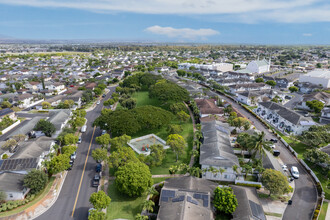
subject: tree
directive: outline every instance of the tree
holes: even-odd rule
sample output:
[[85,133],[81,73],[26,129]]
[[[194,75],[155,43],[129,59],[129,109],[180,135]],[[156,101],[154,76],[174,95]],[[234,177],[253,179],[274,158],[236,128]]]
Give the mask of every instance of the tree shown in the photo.
[[262,156],[266,154],[265,151],[265,149],[269,151],[271,151],[270,144],[269,142],[264,141],[265,132],[264,134],[263,130],[260,134],[253,136],[253,138],[251,140],[251,149],[253,152],[252,156],[255,157],[258,153],[262,162]]
[[260,77],[258,78],[257,79],[256,77],[255,82],[258,83],[264,82],[264,79]]
[[110,140],[110,145],[113,151],[114,150],[115,150],[121,147],[126,145],[131,139],[131,137],[125,134],[123,135],[118,137],[112,138]]
[[182,132],[183,131],[183,127],[182,129],[181,125],[180,125],[173,124],[169,125],[167,130],[169,134],[178,134]]
[[153,212],[154,209],[152,208],[156,205],[155,204],[152,200],[145,200],[142,205],[144,211],[145,210],[149,212]]
[[93,88],[95,89],[93,90],[96,96],[100,96],[103,92],[101,88],[95,87],[97,88]]
[[330,156],[326,153],[320,150],[316,149],[309,149],[303,154],[306,159],[315,165],[319,165],[324,164],[329,165],[330,163]]
[[100,190],[100,191],[92,193],[90,197],[89,201],[93,206],[95,209],[99,210],[104,209],[110,204],[111,200],[111,199],[104,191]]
[[142,215],[139,213],[135,216],[135,220],[148,220],[149,218],[150,217]]
[[56,129],[54,125],[50,122],[43,119],[42,119],[35,125],[34,130],[37,131],[42,131],[46,136],[50,137],[55,133]]
[[139,196],[143,193],[150,187],[151,187],[153,182],[151,173],[148,166],[140,162],[135,162],[131,161],[124,165],[125,166],[120,166],[115,174],[116,178],[116,183],[117,189],[121,192],[126,194],[131,197],[135,196]]
[[166,155],[166,153],[163,147],[163,145],[158,144],[156,145],[151,145],[150,148],[150,156],[152,159],[151,161],[151,165],[160,166],[162,163]]
[[16,134],[18,135],[14,135],[12,138],[18,142],[24,141],[26,139],[26,135],[22,134]]
[[217,187],[214,191],[214,197],[213,201],[214,205],[217,210],[217,211],[222,212],[228,214],[232,214],[236,209],[238,205],[238,203],[235,195],[234,194],[232,189],[228,187],[221,187],[223,188]]
[[96,210],[91,210],[88,217],[88,220],[105,220],[106,218],[106,216],[104,212]]
[[129,98],[124,100],[119,104],[123,105],[121,106],[128,109],[132,109],[135,108],[137,103],[135,99],[131,98]]
[[322,64],[321,63],[317,63],[316,66],[316,68],[322,68]]
[[68,134],[66,134],[63,139],[63,144],[66,145],[76,144],[78,141],[79,137],[74,135],[75,134],[70,133]]
[[92,101],[93,97],[93,93],[92,90],[88,89],[90,90],[85,90],[82,95],[82,101],[86,103],[90,103],[88,102]]
[[65,154],[69,156],[74,153],[77,149],[78,148],[74,145],[70,145],[62,147],[62,154]]
[[85,124],[86,120],[85,118],[77,116],[74,120],[74,123],[76,127],[81,127]]
[[252,166],[249,164],[247,163],[242,166],[243,171],[245,174],[245,178],[246,178],[248,174],[252,172]]
[[45,161],[45,166],[47,169],[49,176],[49,177],[53,175],[54,174],[61,172],[69,168],[70,166],[69,161],[70,163],[70,159],[67,154],[61,154],[57,156],[54,156],[51,160],[47,161]]
[[47,109],[51,107],[51,104],[48,102],[42,102],[42,107],[43,109]]
[[17,146],[17,141],[14,139],[10,139],[6,141],[2,146],[3,149],[11,151],[13,150],[13,148]]
[[311,101],[306,101],[306,105],[312,110],[316,112],[314,113],[320,113],[321,111],[324,107],[324,103],[318,100],[313,100]]
[[37,193],[44,189],[48,181],[48,178],[44,171],[38,170],[32,170],[27,174],[25,175],[23,180],[24,184],[25,187],[30,188],[30,192],[33,194]]
[[181,111],[187,112],[187,108],[184,103],[180,102],[176,103],[170,105],[170,109],[172,113],[176,114]]
[[98,148],[92,151],[92,156],[95,161],[106,161],[107,159],[107,153],[108,155],[107,149],[102,149]]
[[1,107],[4,108],[9,108],[13,105],[11,103],[7,101],[3,101],[1,104]]
[[270,193],[269,195],[273,194],[278,195],[282,195],[289,192],[290,190],[288,182],[287,177],[284,175],[279,171],[271,169],[267,169],[263,172],[262,177],[262,183],[266,189],[268,189]]
[[172,134],[168,136],[166,144],[170,146],[172,150],[176,155],[176,161],[178,161],[178,155],[184,153],[184,149],[186,145],[186,143],[183,137],[177,134]]
[[291,93],[296,92],[299,90],[298,87],[294,86],[290,86],[292,87],[289,87],[289,89]]
[[104,107],[105,106],[109,106],[114,104],[115,103],[114,99],[109,99],[103,102]]
[[116,151],[112,152],[108,159],[109,167],[112,168],[118,169],[118,167],[123,166],[127,163],[132,161],[133,162],[139,162],[138,158],[135,156],[135,152],[129,147],[120,147],[122,148],[118,148]]
[[95,138],[96,142],[101,145],[102,145],[103,148],[107,147],[110,142],[110,135],[107,133],[104,134],[100,136]]
[[189,114],[185,113],[187,112],[181,111],[177,113],[177,115],[178,119],[182,122],[184,122],[188,121],[190,117]]
[[0,192],[0,204],[4,202],[7,198],[7,194],[5,192],[1,191]]
[[277,84],[276,83],[274,80],[270,80],[265,83],[269,85],[272,87],[273,87]]
[[188,101],[189,99],[189,94],[187,90],[174,83],[167,81],[163,79],[164,80],[159,80],[156,84],[152,85],[149,90],[149,97],[152,98],[156,98],[160,100],[161,101],[166,102],[170,101],[177,102]]

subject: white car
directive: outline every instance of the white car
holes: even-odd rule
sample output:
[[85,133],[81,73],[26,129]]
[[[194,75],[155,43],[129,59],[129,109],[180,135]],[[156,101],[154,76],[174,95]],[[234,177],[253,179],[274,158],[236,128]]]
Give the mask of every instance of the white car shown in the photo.
[[299,172],[297,167],[293,166],[292,166],[290,171],[291,171],[292,176],[297,179],[299,178]]
[[102,130],[102,134],[100,135],[102,135],[106,134],[106,130]]
[[100,104],[100,100],[98,100],[97,103],[98,106]]
[[82,139],[81,136],[80,136],[77,143],[79,144],[82,143]]
[[288,170],[287,165],[283,164],[282,167],[283,171],[287,172]]
[[269,146],[273,149],[276,149],[274,148],[276,147],[274,143],[273,145]]

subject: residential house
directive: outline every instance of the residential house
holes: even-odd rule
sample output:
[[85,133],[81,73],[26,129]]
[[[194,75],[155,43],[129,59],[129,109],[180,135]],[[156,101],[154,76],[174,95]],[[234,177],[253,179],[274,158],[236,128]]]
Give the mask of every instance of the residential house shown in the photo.
[[300,135],[304,131],[308,130],[312,126],[317,124],[310,118],[304,117],[292,110],[287,108],[282,105],[272,102],[258,102],[258,108],[254,109],[255,113],[259,115],[259,116],[263,118],[276,128],[281,131],[282,131],[296,135]]
[[284,100],[285,98],[285,94],[274,90],[258,90],[256,91],[250,91],[238,92],[237,95],[236,100],[247,105],[255,105],[259,102],[266,101],[268,101],[276,97],[277,98],[280,100]]
[[4,108],[6,109],[1,109],[0,112],[0,120],[1,122],[4,117],[8,117],[13,120],[17,120],[16,114],[13,110],[9,108]]
[[15,102],[17,103],[19,108],[26,108],[30,106],[30,105],[34,103],[33,102],[34,96],[33,95],[28,93],[24,93],[24,94],[19,95],[14,98]]
[[238,84],[229,86],[229,92],[233,94],[237,95],[238,92],[249,91],[260,90],[264,90],[271,89],[271,86],[267,84],[263,83],[251,83],[247,84]]
[[73,100],[79,109],[81,107],[82,101],[82,97],[83,91],[75,91],[75,92],[67,96],[62,99],[63,101],[68,100]]
[[34,91],[38,91],[41,83],[40,82],[36,82],[33,81],[25,83],[24,87],[27,89]]
[[260,73],[265,73],[270,71],[270,62],[271,64],[270,60],[268,61],[267,62],[264,58],[264,60],[258,61],[260,60],[252,61],[248,64],[246,69],[252,72],[253,73],[262,74]]
[[157,220],[172,220],[176,219],[189,220],[214,220],[213,209],[211,203],[211,198],[213,197],[213,193],[218,184],[207,180],[198,178],[191,176],[183,176],[185,177],[171,178],[166,179],[160,195],[159,206],[160,206],[157,217]]
[[323,88],[330,88],[330,70],[326,69],[318,69],[305,74],[301,74],[299,78],[299,82],[303,83],[306,82],[317,85],[320,85],[322,89]]
[[67,125],[68,121],[69,121],[72,114],[71,110],[69,109],[60,109],[62,110],[50,111],[48,121],[52,123],[55,126],[56,130],[55,134],[53,136],[54,138],[58,136],[61,132],[63,128]]
[[301,99],[301,101],[297,103],[296,108],[308,110],[310,110],[310,109],[306,104],[307,101],[311,101],[316,100],[321,101],[324,105],[325,106],[329,106],[330,104],[330,94],[325,92],[313,92],[315,93],[308,94],[304,94]]
[[322,86],[320,85],[313,84],[309,82],[300,82],[299,81],[298,86],[300,92],[305,94],[307,93],[311,93],[316,90],[321,89],[322,89]]
[[[64,95],[58,95],[54,96],[43,101],[46,102],[50,103],[52,107],[56,107],[63,99],[66,96]],[[42,108],[42,103],[40,103],[40,104],[35,107],[37,108]]]
[[202,127],[203,139],[202,144],[200,148],[200,156],[199,161],[201,165],[202,170],[210,169],[208,168],[212,167],[217,169],[221,168],[225,171],[221,174],[220,172],[214,173],[208,170],[203,172],[202,178],[205,179],[234,182],[236,178],[236,173],[233,168],[234,165],[239,166],[238,157],[235,155],[231,145],[230,138],[230,129],[228,124],[215,121],[211,121],[209,122],[201,122]]
[[113,78],[122,79],[124,77],[125,73],[124,69],[116,69],[112,71],[111,74]]
[[201,118],[206,117],[210,115],[212,115],[223,116],[224,112],[222,108],[220,108],[216,105],[217,103],[215,99],[195,99],[196,104],[200,111],[200,114]]
[[330,122],[330,108],[328,107],[326,107],[322,109],[321,113],[320,122],[323,123],[329,124]]
[[94,89],[96,86],[97,88],[97,84],[93,82],[89,83],[87,83],[85,87],[87,89],[95,90]]
[[26,175],[23,174],[7,172],[3,172],[5,173],[0,173],[0,183],[1,181],[0,187],[0,191],[5,192],[7,196],[6,200],[23,200],[29,191],[29,189],[25,187],[24,187],[23,183],[24,177]]

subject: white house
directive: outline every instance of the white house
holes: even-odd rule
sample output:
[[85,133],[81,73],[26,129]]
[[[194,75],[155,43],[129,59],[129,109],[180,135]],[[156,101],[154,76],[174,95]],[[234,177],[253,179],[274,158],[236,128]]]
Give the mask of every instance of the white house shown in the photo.
[[262,90],[271,89],[271,86],[267,84],[263,83],[251,83],[247,84],[237,84],[229,86],[229,92],[236,95],[238,92],[249,91]]
[[318,85],[322,85],[323,88],[330,88],[330,70],[326,70],[318,69],[305,74],[301,74],[299,78],[299,82],[307,82]]
[[312,126],[317,124],[310,118],[304,117],[296,112],[281,105],[273,102],[258,102],[258,108],[254,109],[255,113],[261,117],[279,130],[289,133],[293,133],[295,135],[300,135],[304,131],[308,130]]
[[233,149],[230,142],[230,132],[229,125],[227,124],[216,121],[212,121],[210,122],[202,122],[202,131],[204,139],[202,144],[200,148],[200,156],[199,161],[201,165],[202,170],[206,170],[212,167],[216,169],[222,168],[225,171],[221,174],[220,172],[214,173],[208,170],[203,172],[202,178],[205,179],[234,182],[236,178],[236,173],[233,169],[233,165],[239,166],[239,162],[237,157],[234,153]]
[[29,189],[23,186],[24,174],[15,173],[7,172],[3,172],[5,173],[0,173],[0,183],[1,181],[0,187],[0,191],[5,192],[7,196],[6,200],[21,200],[25,198],[25,197],[29,191]]
[[321,101],[324,105],[325,106],[329,106],[330,104],[330,95],[329,93],[321,92],[313,92],[315,93],[307,94],[303,95],[301,98],[300,102],[297,103],[296,108],[308,110],[310,110],[310,109],[306,104],[307,101],[311,101],[316,100]]
[[252,61],[247,65],[247,70],[251,71],[253,73],[259,74],[269,72],[270,70],[270,62],[271,64],[270,60],[268,61],[267,62],[264,58],[264,60],[258,61],[260,60]]

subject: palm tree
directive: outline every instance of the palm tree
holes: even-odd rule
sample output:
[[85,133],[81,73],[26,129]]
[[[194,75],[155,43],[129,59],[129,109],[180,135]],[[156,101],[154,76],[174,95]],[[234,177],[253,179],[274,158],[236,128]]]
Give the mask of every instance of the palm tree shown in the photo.
[[227,170],[223,168],[219,168],[218,172],[219,171],[222,177],[222,174]]
[[143,203],[143,210],[145,210],[149,212],[153,212],[153,208],[155,204],[152,200],[145,200]]
[[265,149],[269,151],[271,150],[269,142],[264,141],[265,134],[262,130],[262,132],[256,136],[255,135],[252,141],[255,143],[250,145],[253,152],[252,156],[255,157],[257,154],[260,155],[261,163],[262,161],[262,156],[266,154],[265,151]]
[[198,167],[191,167],[189,170],[189,172],[191,176],[200,177],[200,176],[202,172],[202,170]]
[[209,167],[208,171],[212,173],[214,177],[216,177],[218,172],[218,169],[215,168],[211,166],[212,167]]
[[252,171],[252,166],[251,166],[248,164],[244,164],[242,167],[245,174],[245,179],[247,177],[248,173],[251,173]]
[[203,168],[202,171],[202,173],[206,175],[206,172],[208,172],[208,168]]
[[232,168],[235,172],[236,173],[236,177],[239,172],[238,165],[233,165]]

